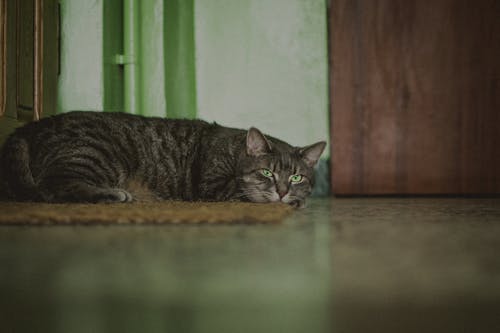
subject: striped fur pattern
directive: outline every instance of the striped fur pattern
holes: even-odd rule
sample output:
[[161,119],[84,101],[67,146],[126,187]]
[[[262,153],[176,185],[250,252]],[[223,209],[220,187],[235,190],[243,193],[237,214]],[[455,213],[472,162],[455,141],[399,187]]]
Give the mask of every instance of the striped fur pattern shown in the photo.
[[[0,157],[0,174],[9,199],[21,201],[64,202],[117,202],[166,200],[205,201],[220,201],[285,202],[298,207],[302,207],[314,184],[313,168],[326,144],[322,142],[303,148],[293,147],[279,140],[265,136],[255,128],[245,131],[208,123],[200,120],[179,120],[143,117],[121,113],[107,113],[78,111],[54,116],[30,123],[16,130],[7,140],[2,149]],[[290,183],[291,175],[302,175],[301,183]],[[271,171],[273,176],[263,175],[263,169]]]

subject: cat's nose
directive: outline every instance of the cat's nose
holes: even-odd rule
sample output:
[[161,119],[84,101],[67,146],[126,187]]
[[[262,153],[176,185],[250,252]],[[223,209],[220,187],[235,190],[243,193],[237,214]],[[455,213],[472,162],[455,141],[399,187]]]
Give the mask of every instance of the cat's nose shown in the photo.
[[287,193],[287,191],[278,191],[278,194],[281,200]]

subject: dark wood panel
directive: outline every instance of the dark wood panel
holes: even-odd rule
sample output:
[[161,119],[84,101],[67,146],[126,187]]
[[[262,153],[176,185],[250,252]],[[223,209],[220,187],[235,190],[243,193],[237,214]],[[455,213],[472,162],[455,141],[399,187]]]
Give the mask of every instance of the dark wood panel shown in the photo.
[[[34,103],[34,47],[34,23],[35,21],[34,0],[16,2],[17,28],[17,38],[16,42],[17,52],[17,78],[17,95],[18,113],[25,112],[33,113]],[[12,15],[15,13],[9,13]]]
[[6,105],[6,74],[7,52],[7,18],[6,14],[7,8],[7,0],[0,0],[0,118],[5,113]]
[[25,122],[56,113],[58,68],[59,62],[59,2],[55,0],[0,0],[0,47],[0,70],[0,91],[5,94],[0,94],[0,111],[3,107],[4,112],[2,117],[0,112],[0,145],[13,130]]
[[431,194],[500,193],[500,38],[500,1],[492,0],[379,1],[365,0],[333,0],[330,9],[332,168],[332,189],[335,194]]

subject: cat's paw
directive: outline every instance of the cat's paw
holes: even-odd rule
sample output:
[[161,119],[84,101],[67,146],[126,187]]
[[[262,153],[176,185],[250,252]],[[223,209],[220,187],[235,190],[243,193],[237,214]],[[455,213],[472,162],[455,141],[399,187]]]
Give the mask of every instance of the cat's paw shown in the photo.
[[117,197],[120,203],[121,202],[131,202],[133,199],[132,195],[127,191],[121,189],[117,189],[116,192]]
[[97,197],[97,202],[104,203],[120,203],[131,202],[133,199],[132,195],[128,192],[124,190],[120,189],[110,189],[105,192],[99,195],[98,199]]

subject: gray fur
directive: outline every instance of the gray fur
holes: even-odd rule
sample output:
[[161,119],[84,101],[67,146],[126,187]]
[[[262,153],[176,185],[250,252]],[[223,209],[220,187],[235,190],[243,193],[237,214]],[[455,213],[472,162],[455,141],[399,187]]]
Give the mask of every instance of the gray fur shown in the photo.
[[[71,112],[30,123],[18,129],[7,140],[0,154],[0,173],[10,199],[23,201],[62,202],[124,202],[141,199],[141,194],[149,200],[224,201],[234,200],[260,202],[282,201],[301,208],[315,183],[313,168],[325,146],[324,141],[301,149],[293,147],[277,139],[266,137],[254,128],[247,131],[225,127],[198,120],[178,120],[143,117],[121,113]],[[303,175],[301,183],[291,184],[290,178],[294,174]],[[272,170],[272,178],[262,175],[262,169]]]

